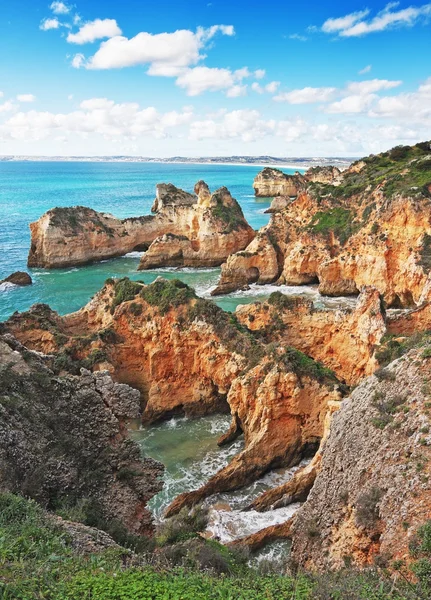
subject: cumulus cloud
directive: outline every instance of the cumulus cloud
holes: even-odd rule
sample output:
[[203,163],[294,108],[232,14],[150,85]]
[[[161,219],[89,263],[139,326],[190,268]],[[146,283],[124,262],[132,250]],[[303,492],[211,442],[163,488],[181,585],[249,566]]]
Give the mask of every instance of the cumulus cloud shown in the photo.
[[335,92],[336,94],[337,89],[333,87],[305,87],[305,88],[293,90],[289,92],[283,92],[274,97],[274,100],[278,102],[286,102],[290,104],[303,104],[323,102],[327,102],[333,99]]
[[106,69],[121,68],[142,65],[148,65],[148,75],[173,76],[180,75],[184,69],[197,64],[203,57],[201,52],[207,43],[218,33],[229,36],[234,35],[234,26],[222,25],[215,25],[207,29],[199,28],[194,32],[187,30],[178,30],[172,33],[153,34],[142,31],[132,38],[116,35],[101,44],[97,52],[85,62],[79,65],[89,69]]
[[16,110],[17,106],[10,101],[3,102],[5,103],[0,104],[0,113],[4,113],[11,112],[15,110]]
[[17,94],[17,99],[19,102],[28,103],[34,102],[36,99],[36,97],[32,94],[19,94],[18,96]]
[[67,5],[64,3],[60,1],[55,1],[50,5],[50,9],[56,14],[66,14],[70,12],[71,8]]
[[186,90],[187,95],[192,96],[196,96],[206,91],[218,91],[227,90],[228,97],[236,97],[245,94],[245,86],[240,85],[243,79],[251,75],[248,69],[244,68],[233,71],[223,68],[211,68],[204,66],[198,66],[184,71],[176,80],[176,85]]
[[78,53],[72,57],[71,66],[75,68],[80,68],[85,62],[85,58],[84,54],[80,53]]
[[259,80],[264,78],[266,74],[266,71],[263,69],[256,69],[258,70],[254,71],[254,77]]
[[335,33],[342,37],[357,37],[398,27],[410,27],[421,21],[424,21],[431,16],[431,4],[425,4],[418,7],[412,6],[402,9],[396,10],[399,4],[398,2],[391,2],[381,11],[371,18],[367,19],[370,12],[368,9],[348,14],[344,17],[327,19],[322,26],[322,31],[326,33]]
[[367,73],[371,71],[372,67],[372,65],[367,65],[362,69],[358,71],[358,74],[362,75]]
[[[188,106],[181,111],[173,111],[162,113],[153,107],[141,108],[138,103],[117,103],[105,98],[92,98],[81,102],[78,110],[67,113],[54,113],[31,110],[27,112],[18,112],[9,118],[0,128],[0,132],[3,138],[27,140],[36,140],[54,136],[63,136],[73,133],[84,137],[90,134],[100,135],[107,139],[136,139],[142,137],[151,137],[160,138],[165,137],[168,130],[189,123],[194,114]],[[0,113],[2,108],[0,104]]]
[[39,28],[44,31],[45,31],[53,29],[58,29],[61,25],[61,24],[57,18],[46,18],[41,21]]
[[349,84],[346,89],[348,93],[361,95],[366,94],[374,93],[382,90],[391,89],[400,86],[403,82],[399,80],[389,80],[373,79],[359,82],[353,82]]
[[112,38],[121,35],[122,32],[115,19],[95,19],[95,20],[84,24],[77,33],[68,33],[67,40],[69,43],[80,44],[90,43],[96,40],[106,38]]
[[[368,115],[374,117],[393,118],[399,120],[406,120],[420,123],[424,126],[431,127],[431,77],[418,87],[417,91],[408,93],[403,93],[393,96],[380,97],[373,106]],[[421,137],[425,137],[423,133]]]
[[244,109],[224,113],[219,119],[210,119],[194,121],[191,125],[189,136],[191,140],[218,139],[222,139],[238,138],[244,142],[249,142],[259,139],[268,134],[271,129],[267,121],[262,120],[258,111],[249,109]]
[[368,109],[373,101],[376,97],[373,93],[368,95],[351,95],[344,98],[336,102],[330,104],[325,108],[325,112],[334,114],[338,113],[351,114],[361,113]]
[[264,94],[265,92],[270,93],[275,93],[279,87],[280,83],[279,81],[273,81],[263,86],[258,83],[259,82],[253,82],[251,86],[252,90],[259,94]]

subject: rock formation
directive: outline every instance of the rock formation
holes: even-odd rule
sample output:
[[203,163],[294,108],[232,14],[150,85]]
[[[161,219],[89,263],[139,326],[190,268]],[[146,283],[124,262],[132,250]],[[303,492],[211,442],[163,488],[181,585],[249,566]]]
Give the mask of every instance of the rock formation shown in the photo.
[[0,280],[0,284],[8,283],[19,286],[25,286],[32,285],[32,280],[29,274],[25,272],[18,271],[13,273],[4,279]]
[[243,249],[254,238],[254,233],[244,218],[241,208],[226,188],[221,188],[211,195],[207,185],[201,181],[195,185],[196,194],[192,195],[169,184],[159,184],[153,208],[154,215],[120,220],[108,214],[100,213],[85,207],[56,208],[47,212],[37,221],[31,224],[31,246],[28,261],[30,267],[57,268],[84,264],[124,255],[135,250],[148,250],[141,263],[140,269],[149,268],[153,265],[176,266],[208,266],[219,265],[232,253]]
[[382,372],[365,380],[342,405],[332,420],[330,433],[325,445],[320,470],[307,501],[294,517],[291,533],[293,559],[306,568],[323,570],[341,568],[346,560],[360,566],[371,564],[378,555],[389,564],[391,560],[409,560],[409,543],[414,539],[414,531],[431,517],[430,467],[431,445],[429,414],[430,394],[430,346],[414,350],[404,357],[392,363]]
[[118,522],[132,533],[151,535],[153,530],[152,517],[145,504],[162,488],[163,465],[151,459],[141,460],[139,447],[128,438],[125,425],[126,421],[139,418],[141,413],[139,392],[123,384],[114,383],[107,372],[93,373],[83,369],[79,376],[66,375],[56,376],[50,366],[50,359],[24,348],[12,335],[0,335],[0,488],[33,498],[49,509],[61,506],[71,508],[78,503],[83,503],[95,518]]
[[374,288],[364,288],[354,309],[314,309],[312,301],[302,298],[290,298],[278,292],[273,293],[267,302],[239,306],[235,313],[239,321],[253,331],[259,332],[269,342],[276,341],[283,344],[293,346],[332,369],[340,380],[346,381],[350,385],[355,384],[366,376],[372,374],[378,367],[375,351],[387,330],[379,292]]
[[[320,293],[334,296],[357,294],[363,285],[373,285],[380,291],[389,307],[415,307],[428,300],[431,292],[431,279],[429,275],[431,266],[431,154],[429,142],[406,148],[401,154],[398,149],[359,161],[342,174],[339,185],[304,181],[295,200],[278,204],[269,224],[260,230],[256,239],[242,252],[230,256],[222,268],[222,275],[214,295],[241,288],[250,283],[270,281],[295,285],[318,282]],[[274,255],[279,268],[274,269]]]
[[144,404],[143,421],[151,422],[177,414],[196,415],[229,410],[232,415],[232,425],[228,436],[231,440],[244,433],[245,450],[201,489],[177,500],[170,510],[170,514],[215,492],[239,488],[277,466],[297,464],[303,456],[316,448],[323,434],[325,418],[331,403],[338,403],[341,398],[336,379],[332,372],[293,348],[273,345],[270,349],[252,337],[233,317],[210,302],[197,298],[191,289],[177,281],[158,281],[149,286],[126,280],[109,281],[88,305],[76,313],[61,317],[43,305],[37,305],[27,313],[13,316],[3,327],[31,349],[55,354],[54,369],[74,372],[80,367],[109,368],[116,380],[133,385],[140,390]]
[[265,167],[255,178],[253,184],[256,197],[271,197],[282,196],[293,197],[297,196],[299,191],[304,186],[304,178],[297,172],[294,176],[285,174],[279,169],[269,167]]

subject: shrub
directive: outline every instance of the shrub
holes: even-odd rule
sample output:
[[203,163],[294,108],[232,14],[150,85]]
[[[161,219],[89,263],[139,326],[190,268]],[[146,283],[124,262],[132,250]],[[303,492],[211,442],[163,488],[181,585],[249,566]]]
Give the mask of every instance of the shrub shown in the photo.
[[198,505],[189,510],[185,507],[176,515],[162,523],[158,528],[156,537],[157,543],[161,546],[174,543],[192,538],[205,529],[208,523],[208,511]]
[[374,527],[379,517],[379,505],[382,495],[382,491],[378,488],[374,486],[359,495],[356,501],[356,521],[357,525],[369,529]]
[[114,282],[114,289],[115,293],[114,298],[111,304],[111,313],[113,314],[117,306],[125,302],[133,300],[136,296],[142,289],[142,285],[143,284],[131,281],[129,278],[125,277],[125,278],[118,280]]
[[327,235],[332,232],[340,241],[343,244],[348,240],[351,235],[357,231],[358,226],[353,223],[353,216],[350,210],[338,207],[326,211],[316,213],[313,218],[309,227],[312,232]]
[[141,288],[140,296],[149,304],[158,308],[161,314],[166,314],[170,309],[187,303],[196,297],[195,291],[177,278],[172,280],[160,280],[156,281],[150,285]]

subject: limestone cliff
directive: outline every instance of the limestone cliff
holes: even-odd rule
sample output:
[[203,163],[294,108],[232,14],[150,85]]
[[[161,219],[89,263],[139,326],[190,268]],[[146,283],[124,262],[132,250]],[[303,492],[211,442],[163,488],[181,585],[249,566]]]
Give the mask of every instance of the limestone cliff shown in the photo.
[[235,313],[239,321],[253,331],[259,332],[268,342],[275,341],[287,345],[293,346],[332,369],[340,380],[346,381],[350,385],[355,384],[365,376],[372,374],[378,367],[375,351],[387,330],[384,313],[378,291],[374,288],[364,288],[354,309],[320,310],[313,307],[312,301],[302,298],[292,299],[278,292],[273,293],[267,302],[239,306]]
[[[388,306],[397,307],[418,306],[429,298],[431,291],[430,267],[431,213],[431,145],[427,142],[411,147],[395,148],[389,152],[366,158],[343,173],[339,185],[313,182],[304,183],[296,198],[275,211],[268,225],[258,232],[259,246],[253,244],[238,254],[230,256],[223,266],[220,282],[214,294],[241,288],[250,283],[271,281],[295,285],[318,282],[320,293],[334,296],[358,293],[363,285],[373,285],[379,290]],[[274,253],[277,257],[278,269],[274,272]]]
[[128,439],[125,426],[126,421],[139,418],[141,413],[139,393],[126,385],[115,383],[106,372],[92,374],[84,369],[79,376],[53,374],[49,359],[26,349],[13,337],[7,334],[0,336],[0,489],[7,490],[33,498],[51,510],[62,507],[85,506],[96,518],[116,522],[133,533],[150,535],[153,529],[152,518],[146,504],[161,488],[162,465],[151,459],[141,460],[138,446]]
[[170,184],[159,184],[153,208],[154,215],[119,220],[111,215],[97,212],[89,208],[83,207],[54,208],[46,213],[37,221],[31,224],[31,246],[27,264],[32,267],[55,268],[84,264],[124,255],[135,250],[149,250],[147,260],[143,259],[140,268],[148,268],[153,264],[207,266],[219,265],[232,253],[243,249],[254,238],[254,232],[247,223],[237,202],[224,187],[211,195],[205,182],[198,182],[195,187],[197,194],[189,194]]
[[269,197],[284,196],[291,197],[296,196],[304,184],[304,178],[297,172],[294,176],[285,174],[279,169],[269,167],[265,167],[254,179],[253,186],[256,197]]
[[54,369],[73,371],[81,366],[110,369],[115,379],[132,385],[140,390],[144,406],[143,421],[151,422],[177,414],[200,415],[218,411],[231,411],[233,424],[220,443],[244,434],[245,448],[230,464],[213,478],[200,490],[179,499],[169,512],[174,513],[186,504],[191,504],[216,491],[234,489],[254,480],[273,467],[298,463],[304,455],[316,448],[323,434],[325,418],[331,402],[339,402],[341,398],[337,380],[332,372],[294,348],[276,345],[269,347],[257,340],[231,316],[210,302],[197,298],[192,290],[178,281],[158,281],[148,286],[127,280],[109,281],[101,292],[85,307],[76,313],[61,317],[42,304],[26,313],[12,317],[3,327],[31,349],[54,353]]
[[291,533],[293,559],[306,568],[319,569],[339,569],[348,561],[358,565],[372,564],[377,555],[387,563],[394,559],[409,560],[409,544],[414,538],[414,531],[431,517],[430,467],[431,447],[429,412],[430,398],[430,346],[423,346],[394,362],[383,371],[365,380],[342,405],[332,420],[330,434],[325,444],[319,473],[307,501],[294,517]]

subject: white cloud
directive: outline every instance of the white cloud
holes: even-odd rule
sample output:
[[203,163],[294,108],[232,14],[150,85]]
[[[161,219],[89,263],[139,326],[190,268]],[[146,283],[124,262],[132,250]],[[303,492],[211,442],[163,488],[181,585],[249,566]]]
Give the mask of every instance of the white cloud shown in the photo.
[[[31,110],[27,112],[18,112],[7,120],[0,128],[0,133],[3,138],[25,140],[36,140],[73,134],[77,134],[84,138],[90,134],[102,135],[105,139],[136,139],[142,137],[151,137],[160,138],[165,137],[168,130],[189,123],[193,116],[193,112],[187,107],[180,112],[176,111],[161,113],[153,107],[141,108],[138,103],[116,103],[105,98],[94,98],[82,101],[78,110],[68,113],[54,113]],[[0,112],[7,110],[0,105]]]
[[358,74],[362,75],[367,73],[371,71],[372,67],[372,65],[367,65],[362,69],[358,71]]
[[232,98],[243,96],[245,96],[247,92],[247,86],[245,85],[241,85],[237,84],[227,90],[226,95],[227,97]]
[[72,67],[77,68],[79,68],[83,66],[85,62],[85,56],[81,53],[75,54],[71,62]]
[[0,104],[0,113],[12,112],[13,111],[18,107],[10,101],[7,101],[2,104]]
[[0,91],[0,98],[4,96],[4,92],[2,91]]
[[400,86],[402,83],[402,81],[373,79],[374,80],[367,80],[359,82],[353,82],[349,84],[346,89],[348,94],[360,94],[358,95],[374,93],[382,90],[391,89]]
[[259,111],[246,109],[223,113],[219,120],[211,119],[196,121],[191,124],[189,136],[191,140],[216,139],[222,139],[238,138],[245,142],[249,142],[260,139],[269,133],[273,129],[268,121],[261,120]]
[[336,33],[342,37],[357,37],[397,27],[410,27],[421,21],[425,20],[431,16],[431,4],[427,4],[417,7],[412,6],[399,10],[395,10],[399,4],[398,2],[391,2],[381,11],[377,15],[370,19],[366,19],[370,11],[366,10],[353,13],[340,18],[333,18],[329,19],[323,24],[322,29],[325,33]]
[[335,114],[333,113],[355,114],[363,112],[369,108],[376,97],[373,93],[368,95],[350,95],[336,102],[330,104],[325,108],[325,112]]
[[112,38],[115,36],[120,36],[122,32],[120,28],[119,28],[115,19],[95,19],[95,20],[84,24],[77,33],[69,33],[66,40],[70,43],[79,44],[91,43],[98,39],[108,38]]
[[303,42],[307,41],[308,39],[306,36],[295,33],[290,35],[289,34],[289,39],[295,40]]
[[32,94],[19,94],[21,95],[17,95],[17,99],[19,102],[30,103],[35,101],[36,99],[36,97]]
[[334,18],[330,18],[325,21],[322,26],[322,31],[326,33],[333,33],[346,30],[351,27],[356,23],[360,21],[369,14],[370,10],[366,9],[362,11],[357,11],[344,16],[345,17]]
[[274,97],[274,100],[278,102],[287,102],[290,104],[302,104],[323,102],[327,102],[331,100],[336,92],[336,88],[330,87],[321,87],[317,88],[311,87],[305,87],[305,88],[293,90],[290,92],[283,92]]
[[261,85],[257,82],[253,82],[251,86],[252,90],[259,94],[264,94],[265,92],[270,93],[275,93],[277,90],[280,84],[281,83],[277,81],[273,81],[263,86]]
[[264,78],[266,74],[266,71],[263,69],[257,69],[254,73],[254,77],[259,80]]
[[57,18],[46,18],[41,21],[39,28],[44,31],[50,30],[53,29],[58,29],[61,25]]
[[50,5],[50,9],[56,14],[66,14],[70,12],[71,8],[64,3],[60,1],[55,1]]
[[177,76],[182,74],[186,68],[197,64],[204,56],[200,54],[207,42],[218,33],[230,36],[234,34],[233,26],[216,25],[207,29],[199,28],[194,32],[187,30],[178,30],[172,33],[151,34],[144,31],[129,39],[123,36],[116,36],[102,43],[98,51],[85,62],[83,61],[78,65],[90,69],[104,69],[121,68],[142,65],[148,65],[148,75]]
[[[431,127],[431,77],[418,87],[417,91],[408,93],[403,93],[393,96],[380,97],[370,111],[368,116],[375,117],[381,117],[407,120],[413,123],[419,123],[424,127]],[[421,138],[431,137],[424,131]]]
[[243,79],[250,76],[250,72],[246,67],[235,71],[222,68],[212,68],[204,66],[198,66],[184,71],[176,80],[176,85],[186,90],[187,95],[192,96],[196,96],[207,91],[218,91],[227,90],[228,97],[236,97],[240,95],[244,95],[244,86],[239,85]]

